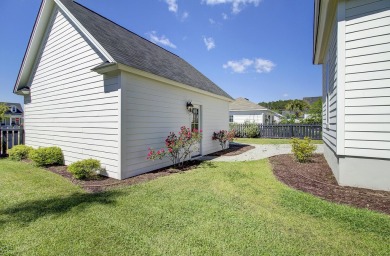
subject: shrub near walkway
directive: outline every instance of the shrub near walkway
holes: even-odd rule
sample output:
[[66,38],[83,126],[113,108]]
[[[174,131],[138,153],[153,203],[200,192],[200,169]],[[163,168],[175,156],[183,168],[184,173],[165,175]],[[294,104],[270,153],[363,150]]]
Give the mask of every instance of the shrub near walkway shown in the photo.
[[210,255],[258,255],[263,254],[286,255],[385,255],[389,250],[390,222],[389,216],[365,210],[337,205],[291,189],[279,182],[272,174],[268,160],[239,163],[205,163],[195,170],[171,175],[145,183],[94,194],[86,193],[66,180],[50,172],[33,167],[29,164],[0,159],[0,254],[27,255]]

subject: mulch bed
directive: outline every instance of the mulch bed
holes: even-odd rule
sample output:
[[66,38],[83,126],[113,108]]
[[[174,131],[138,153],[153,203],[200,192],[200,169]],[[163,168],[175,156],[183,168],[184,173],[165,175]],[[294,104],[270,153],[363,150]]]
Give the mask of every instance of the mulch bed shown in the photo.
[[[161,177],[170,175],[176,173],[184,172],[196,168],[202,161],[194,160],[184,162],[184,167],[176,168],[172,168],[172,166],[163,168],[150,172],[129,178],[122,180],[118,180],[111,178],[105,176],[99,175],[94,179],[86,180],[80,180],[73,178],[72,174],[68,172],[66,166],[54,166],[46,167],[45,169],[52,172],[57,174],[67,179],[73,183],[80,186],[84,189],[89,192],[98,192],[103,191],[107,188],[117,186],[138,184],[144,182],[155,179]],[[221,155],[231,156],[241,154],[255,147],[247,145],[239,144],[231,144],[229,149],[226,149],[212,154],[212,156],[223,156]],[[25,160],[23,161],[31,163],[31,160]]]
[[334,176],[323,155],[319,154],[315,154],[310,163],[300,163],[296,161],[293,155],[280,155],[271,157],[270,161],[273,167],[273,171],[276,177],[282,182],[293,188],[310,193],[321,198],[332,202],[354,206],[360,208],[364,208],[390,214],[390,192],[343,186],[339,186]]
[[254,146],[250,146],[250,145],[231,143],[233,144],[230,144],[228,149],[226,149],[216,152],[212,153],[206,156],[234,156],[239,155],[245,152],[255,148]]
[[183,167],[174,169],[175,168],[169,167],[163,168],[147,173],[136,176],[122,180],[118,180],[104,176],[98,175],[96,179],[86,180],[77,180],[67,171],[66,166],[52,166],[45,168],[47,170],[62,176],[70,181],[75,184],[81,186],[85,190],[89,192],[100,192],[105,190],[111,187],[127,185],[132,185],[141,183],[155,179],[161,177],[170,175],[176,173],[184,172],[195,168],[202,162],[194,160],[185,162]]

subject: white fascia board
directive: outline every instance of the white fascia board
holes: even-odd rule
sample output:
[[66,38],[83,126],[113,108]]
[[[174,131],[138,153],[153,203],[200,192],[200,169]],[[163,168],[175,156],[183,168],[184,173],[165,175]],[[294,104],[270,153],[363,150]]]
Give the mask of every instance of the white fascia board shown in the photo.
[[91,70],[100,74],[104,74],[118,70],[124,71],[137,75],[144,77],[161,82],[178,87],[206,95],[226,101],[231,102],[235,100],[219,95],[200,89],[178,82],[147,72],[119,63],[111,63],[109,64],[104,66],[100,68],[98,67]]
[[334,17],[337,10],[338,1],[328,0],[321,0],[319,4],[320,4],[318,11],[318,22],[316,28],[316,32],[315,46],[314,44],[315,49],[313,61],[314,64],[322,64],[324,60],[324,57],[326,50],[332,26],[332,22]]
[[18,75],[14,88],[14,94],[21,88],[26,87],[35,62],[36,57],[39,52],[40,46],[50,20],[52,11],[54,7],[54,0],[43,0],[40,7],[29,41]]
[[54,0],[55,2],[58,6],[68,17],[86,37],[99,51],[106,59],[106,60],[110,62],[114,62],[114,60],[113,58],[103,47],[88,31],[71,13],[62,3],[60,0]]
[[98,50],[109,62],[113,62],[114,60],[110,55],[97,41],[66,8],[59,0],[43,0],[35,22],[33,30],[31,34],[29,42],[19,72],[14,88],[14,94],[21,88],[27,87],[30,77],[32,71],[43,40],[46,33],[47,27],[52,16],[52,13],[56,5],[61,9],[86,37]]

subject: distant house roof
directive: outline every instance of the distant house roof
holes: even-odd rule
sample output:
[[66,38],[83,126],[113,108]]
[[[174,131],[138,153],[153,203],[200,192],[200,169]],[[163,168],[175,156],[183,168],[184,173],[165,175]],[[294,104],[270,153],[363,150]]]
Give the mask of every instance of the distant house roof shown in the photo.
[[267,108],[252,102],[245,98],[239,97],[241,98],[238,98],[234,101],[229,104],[229,110],[232,111],[244,111],[263,110],[267,110]]
[[21,105],[22,104],[17,103],[1,102],[0,103],[1,104],[5,104],[10,108],[12,107],[10,106],[15,106],[16,108],[16,112],[14,113],[13,114],[10,109],[8,112],[7,110],[6,115],[17,114],[23,114],[23,109]]
[[145,39],[108,19],[72,0],[59,0],[63,5],[92,36],[104,49],[113,59],[114,63],[118,63],[146,72],[171,80],[227,98],[232,99],[230,95],[228,94],[182,58]]

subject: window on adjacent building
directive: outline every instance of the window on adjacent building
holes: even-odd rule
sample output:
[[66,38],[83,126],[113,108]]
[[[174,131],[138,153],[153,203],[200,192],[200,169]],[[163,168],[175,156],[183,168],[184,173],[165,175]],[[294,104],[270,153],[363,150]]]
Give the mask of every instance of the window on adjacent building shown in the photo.
[[229,122],[233,122],[233,115],[230,115],[229,118]]
[[12,113],[16,113],[17,111],[16,105],[15,107],[13,104],[10,108],[10,110]]

